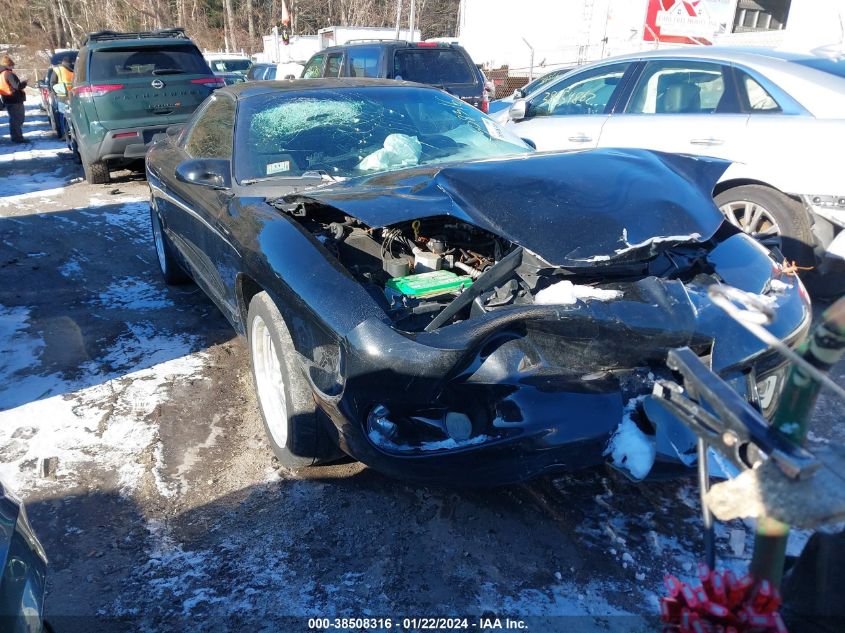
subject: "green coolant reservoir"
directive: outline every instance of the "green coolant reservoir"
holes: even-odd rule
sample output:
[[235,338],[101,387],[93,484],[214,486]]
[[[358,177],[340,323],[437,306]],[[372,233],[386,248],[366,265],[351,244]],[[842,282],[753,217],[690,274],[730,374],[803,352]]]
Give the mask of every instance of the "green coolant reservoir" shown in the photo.
[[397,294],[417,298],[455,292],[468,287],[472,284],[472,278],[464,275],[460,276],[448,270],[438,270],[429,272],[393,278],[386,282],[386,289],[388,293]]

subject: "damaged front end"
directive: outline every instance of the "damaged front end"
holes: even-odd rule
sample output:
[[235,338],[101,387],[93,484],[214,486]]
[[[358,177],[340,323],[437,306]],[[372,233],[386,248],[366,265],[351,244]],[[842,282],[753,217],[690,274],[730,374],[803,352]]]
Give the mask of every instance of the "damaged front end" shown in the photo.
[[272,201],[296,220],[343,270],[361,284],[385,317],[367,319],[344,335],[333,375],[311,367],[311,377],[319,403],[338,428],[343,448],[365,463],[400,476],[426,480],[452,479],[460,469],[464,483],[501,483],[525,479],[550,469],[588,467],[609,458],[637,479],[648,474],[652,462],[693,464],[696,440],[681,424],[650,414],[649,394],[656,379],[669,376],[665,364],[669,349],[688,346],[751,403],[771,416],[783,378],[783,362],[726,316],[707,296],[711,284],[727,284],[764,298],[775,310],[771,333],[795,345],[809,327],[809,301],[798,279],[784,274],[774,255],[723,221],[708,193],[726,166],[722,162],[633,151],[606,151],[569,155],[553,155],[394,172]]

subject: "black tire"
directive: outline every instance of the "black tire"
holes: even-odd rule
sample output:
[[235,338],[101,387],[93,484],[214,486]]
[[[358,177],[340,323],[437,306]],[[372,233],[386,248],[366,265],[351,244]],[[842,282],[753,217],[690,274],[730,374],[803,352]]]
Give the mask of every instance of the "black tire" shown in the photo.
[[162,276],[167,285],[181,285],[191,281],[190,277],[183,268],[178,257],[174,246],[163,229],[157,212],[151,203],[150,208],[150,216],[154,247]]
[[770,187],[759,185],[743,185],[723,192],[715,197],[716,204],[727,217],[730,222],[755,238],[768,247],[778,247],[789,262],[795,262],[802,267],[812,267],[816,265],[814,250],[815,240],[812,231],[812,219],[803,204]]
[[89,162],[83,158],[82,161],[83,169],[86,180],[89,184],[108,184],[110,181],[110,173],[105,162],[101,161]]
[[[315,404],[310,386],[295,363],[296,354],[289,331],[278,309],[266,292],[259,292],[250,301],[246,326],[254,385],[267,437],[273,451],[280,463],[287,468],[296,469],[315,465],[323,461],[322,454],[327,447],[319,445],[327,440],[321,437],[322,442],[318,441],[319,430]],[[277,376],[267,366],[272,360],[273,354],[278,361]],[[275,384],[280,391],[272,390]],[[334,456],[337,450],[328,451]],[[279,409],[279,398],[282,402]]]

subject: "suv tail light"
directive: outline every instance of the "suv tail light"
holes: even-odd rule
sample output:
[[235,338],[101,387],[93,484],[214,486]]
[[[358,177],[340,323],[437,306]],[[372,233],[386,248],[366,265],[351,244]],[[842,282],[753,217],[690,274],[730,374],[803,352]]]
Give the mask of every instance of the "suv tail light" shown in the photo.
[[480,106],[480,110],[485,114],[489,113],[489,104],[490,100],[489,98],[489,94],[486,88],[482,90],[482,94]]
[[101,96],[114,91],[123,89],[125,85],[119,84],[100,84],[96,85],[90,85],[78,86],[72,89],[78,96],[86,98],[92,98]]
[[193,84],[200,84],[210,88],[219,88],[225,86],[225,82],[223,78],[219,77],[206,77],[204,78],[192,79],[191,82]]

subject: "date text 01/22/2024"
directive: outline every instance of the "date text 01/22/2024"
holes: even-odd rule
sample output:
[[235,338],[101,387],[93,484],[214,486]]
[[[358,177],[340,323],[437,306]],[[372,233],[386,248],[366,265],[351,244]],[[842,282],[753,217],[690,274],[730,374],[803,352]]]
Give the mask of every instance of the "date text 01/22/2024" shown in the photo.
[[525,621],[518,619],[490,617],[470,618],[424,617],[383,618],[373,617],[356,618],[308,618],[308,629],[318,631],[341,630],[365,630],[380,631],[396,629],[400,631],[434,631],[467,630],[487,631],[502,630],[515,630],[528,631]]

